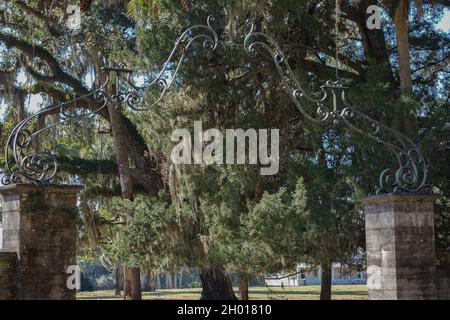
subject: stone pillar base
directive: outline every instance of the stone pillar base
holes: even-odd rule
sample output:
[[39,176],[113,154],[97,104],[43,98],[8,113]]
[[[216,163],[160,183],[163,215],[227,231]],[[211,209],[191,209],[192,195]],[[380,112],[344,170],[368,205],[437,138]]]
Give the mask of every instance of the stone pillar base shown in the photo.
[[435,260],[434,215],[434,206],[435,196],[419,195],[377,195],[363,199],[365,217],[368,285],[369,299],[374,300],[398,300],[409,299],[420,300],[437,298],[435,282],[436,273]]
[[17,256],[16,252],[11,252],[0,250],[0,300],[12,300],[16,299],[17,294],[18,266]]
[[61,299],[70,300],[76,298],[76,290],[68,288],[67,281],[71,274],[66,273],[68,265],[76,265],[76,205],[77,193],[81,190],[80,186],[19,184],[0,187],[0,193],[4,200],[2,209],[3,227],[3,250],[15,253],[18,259],[18,268],[16,280],[16,299],[30,299],[34,300],[53,299]]

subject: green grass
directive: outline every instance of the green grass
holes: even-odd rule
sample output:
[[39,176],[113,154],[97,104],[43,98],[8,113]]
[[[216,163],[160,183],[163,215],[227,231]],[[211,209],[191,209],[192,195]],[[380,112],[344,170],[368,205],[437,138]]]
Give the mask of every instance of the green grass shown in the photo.
[[[320,295],[320,286],[298,286],[294,287],[285,287],[284,289],[280,287],[250,287],[250,300],[276,299],[285,300],[318,300]],[[173,300],[198,300],[200,296],[201,288],[193,288],[191,289],[162,289],[155,292],[143,292],[143,300],[156,300],[160,299]],[[366,285],[337,285],[332,287],[332,299],[339,300],[364,300],[368,298]],[[112,291],[96,291],[94,292],[82,292],[77,294],[77,299],[82,300],[119,300],[123,298],[114,295]],[[237,288],[235,288],[236,293],[238,296]]]

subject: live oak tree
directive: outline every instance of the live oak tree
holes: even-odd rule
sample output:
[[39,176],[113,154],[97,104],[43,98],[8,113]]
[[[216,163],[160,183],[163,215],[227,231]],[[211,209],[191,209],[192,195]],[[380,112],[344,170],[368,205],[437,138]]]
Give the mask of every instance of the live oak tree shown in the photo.
[[[312,0],[242,1],[213,0],[205,3],[155,0],[151,1],[83,1],[82,31],[72,32],[64,27],[63,19],[68,1],[11,1],[0,7],[0,96],[9,107],[2,117],[1,144],[14,124],[34,110],[27,110],[29,95],[43,92],[45,103],[56,104],[91,92],[93,79],[101,80],[103,63],[126,62],[131,67],[157,70],[167,57],[177,36],[189,25],[203,24],[209,14],[216,14],[215,25],[222,43],[214,53],[196,49],[186,57],[173,89],[162,103],[149,112],[135,113],[111,105],[100,111],[98,116],[52,130],[36,147],[46,148],[53,145],[58,152],[63,180],[86,184],[81,211],[88,228],[81,228],[82,245],[88,236],[130,267],[148,265],[155,268],[163,265],[168,269],[186,265],[200,269],[204,298],[235,298],[227,272],[238,272],[241,277],[242,294],[245,299],[245,283],[250,276],[290,269],[300,259],[329,267],[332,260],[349,261],[360,236],[348,231],[359,227],[357,197],[371,192],[380,169],[390,161],[390,156],[361,137],[346,134],[336,128],[315,127],[306,121],[286,95],[271,61],[263,57],[251,60],[242,50],[243,37],[248,29],[245,20],[253,17],[257,25],[280,43],[297,77],[309,92],[319,91],[324,81],[335,78],[337,68],[339,78],[351,87],[350,98],[360,110],[420,141],[431,164],[431,180],[439,197],[437,209],[437,246],[442,254],[449,251],[448,196],[448,132],[449,36],[435,27],[448,4],[431,6],[428,1],[422,1],[425,19],[418,16],[415,10],[406,11],[408,1],[342,0],[338,35],[334,29],[336,11],[329,1]],[[261,177],[255,166],[176,166],[170,163],[171,133],[177,127],[191,128],[193,120],[202,120],[205,128],[280,128],[280,173],[272,177]],[[368,30],[366,7],[384,4],[389,13],[382,29]],[[99,108],[98,102],[90,98],[72,106],[76,115]],[[64,116],[54,113],[41,118],[36,127],[61,121]],[[266,211],[281,219],[282,224],[274,225],[263,219]],[[284,236],[277,245],[260,247],[260,243]],[[325,281],[322,298],[330,298],[329,281]],[[100,233],[90,230],[92,221],[103,225]],[[294,200],[300,191],[303,203],[299,208]],[[161,190],[167,190],[171,196],[156,197]],[[289,230],[289,234],[276,234],[277,228]],[[139,288],[135,286],[134,298],[139,298]],[[113,200],[117,196],[136,201]],[[149,102],[153,97],[150,92],[145,94]],[[136,243],[131,251],[128,240]],[[303,182],[297,186],[298,177],[303,177]],[[129,235],[144,235],[135,240]],[[153,239],[157,245],[146,247]],[[405,114],[414,121],[405,122]],[[352,244],[346,252],[344,244]]]
[[[46,14],[33,6],[34,2],[26,3],[18,0],[2,14],[4,27],[14,26],[13,32],[1,32],[0,40],[7,48],[18,53],[16,58],[20,63],[24,70],[31,78],[30,87],[24,90],[30,93],[42,91],[50,96],[55,104],[62,102],[69,97],[84,96],[90,92],[87,84],[82,81],[82,77],[90,70],[100,78],[99,71],[103,63],[100,59],[109,57],[108,46],[101,46],[99,34],[95,35],[89,30],[101,21],[97,19],[88,20],[93,23],[85,32],[74,37],[70,37],[68,33],[61,33],[56,30],[61,27],[56,17],[61,11],[50,12]],[[151,194],[156,194],[162,185],[160,175],[155,171],[156,161],[151,155],[146,145],[140,137],[135,128],[124,114],[117,111],[109,105],[108,109],[102,109],[98,114],[110,124],[116,147],[115,152],[123,196],[128,199],[132,198],[131,181],[132,175],[134,183],[140,183]],[[99,108],[100,104],[91,97],[74,107],[95,111]],[[111,26],[123,32],[133,27],[133,23],[123,15],[117,24]],[[135,169],[133,173],[128,170],[129,162],[129,156],[133,158]],[[72,56],[74,59],[70,64],[58,57]],[[132,295],[136,298],[140,297],[140,290],[138,286]],[[130,39],[116,39],[119,45],[121,40],[125,46]],[[135,284],[139,284],[139,275],[134,271]],[[112,13],[107,10],[99,13],[105,15]],[[24,13],[28,15],[28,19],[20,19]],[[60,8],[68,5],[58,2]],[[73,76],[71,72],[76,73],[78,77]],[[81,41],[77,44],[76,37]],[[106,29],[102,31],[109,33]]]
[[[405,103],[399,94],[401,87],[396,64],[391,62],[396,58],[394,25],[387,25],[385,30],[369,30],[366,26],[366,7],[371,4],[380,4],[375,1],[368,1],[355,5],[342,1],[340,38],[331,29],[335,14],[333,8],[319,6],[320,1],[312,1],[300,4],[287,1],[277,1],[269,5],[259,1],[255,7],[259,15],[255,15],[261,26],[284,45],[290,63],[303,83],[309,82],[311,92],[327,79],[334,77],[337,64],[334,60],[337,39],[341,42],[340,47],[347,47],[341,50],[339,76],[353,87],[351,94],[359,108],[378,119],[412,136],[417,137],[417,130],[402,124],[404,114],[413,114],[421,121],[421,126],[426,127],[430,125],[426,116],[417,117],[420,107],[419,103],[409,100]],[[254,114],[262,109],[273,123],[286,122],[279,128],[296,128],[291,134],[300,136],[299,145],[290,144],[284,136],[283,141],[293,155],[300,153],[306,156],[300,161],[308,161],[308,154],[319,154],[325,143],[320,136],[322,130],[314,130],[289,111],[292,106],[277,83],[277,73],[268,64],[253,61],[250,69],[239,68],[246,59],[233,49],[233,43],[242,39],[233,37],[241,21],[230,17],[223,37],[232,45],[220,52],[214,75],[219,86],[209,82],[205,84],[192,69],[183,74],[183,80],[193,86],[188,89],[196,96],[199,91],[209,93],[207,107],[194,109],[194,118],[205,109],[219,125],[231,124],[237,126],[240,122],[249,123],[244,114]],[[345,169],[354,179],[356,194],[367,194],[369,187],[376,184],[376,176],[389,157],[387,153],[379,152],[379,146],[369,144],[362,138],[352,135],[354,149],[346,155],[353,159],[351,167]],[[417,90],[422,90],[426,87],[437,90],[437,104],[447,104],[445,93],[437,84],[443,79],[427,77],[426,84],[420,80],[422,67],[434,69],[435,75],[445,73],[445,66],[448,62],[445,50],[433,52],[440,58],[432,58],[430,64],[423,63],[427,58],[418,52],[417,44],[411,50],[415,60]],[[193,11],[198,10],[205,16],[210,12],[217,12],[216,3],[211,3],[206,9],[184,4],[173,4],[168,6],[170,21],[189,21]],[[446,43],[444,35],[432,27],[433,23],[416,19],[414,30],[425,30],[440,43]],[[243,20],[250,15],[251,3],[241,5],[224,5],[226,12],[232,12]],[[252,87],[254,91],[250,97],[261,97],[260,109],[254,107],[258,100],[248,99],[247,92]],[[241,81],[239,89],[243,96],[238,95],[233,82]],[[443,179],[438,178],[435,185],[446,189]],[[416,42],[425,36],[419,32],[412,35]],[[238,97],[237,106],[243,105],[246,107],[236,108],[232,97]],[[219,108],[224,101],[228,102],[226,111]],[[160,13],[164,14],[165,3],[161,3]],[[222,66],[226,69],[223,76],[218,66]],[[343,152],[338,147],[330,154]],[[214,108],[214,101],[219,101],[219,106]],[[173,16],[174,8],[178,10],[178,15]],[[263,189],[275,187],[264,184]],[[150,39],[158,39],[150,35],[146,35]],[[447,172],[446,168],[438,168],[443,172]],[[229,76],[235,72],[239,77]],[[355,37],[358,41],[346,40]],[[201,78],[212,78],[202,74]],[[260,118],[258,125],[264,125]],[[312,32],[310,25],[316,26]],[[441,156],[446,152],[441,148]],[[261,18],[269,16],[268,21]],[[437,12],[434,19],[440,17]],[[334,142],[338,146],[343,142]],[[227,50],[233,54],[227,55]],[[222,94],[228,95],[223,99]]]
[[[363,219],[361,213],[351,200],[352,189],[345,178],[339,177],[335,170],[313,165],[307,167],[303,175],[305,180],[301,178],[292,186],[284,188],[273,194],[265,193],[261,199],[243,220],[247,234],[247,242],[256,249],[248,254],[262,261],[254,265],[264,266],[258,272],[262,274],[272,274],[279,270],[284,270],[288,274],[298,275],[296,266],[300,261],[307,265],[306,270],[321,266],[322,283],[320,296],[321,300],[331,300],[331,283],[332,267],[335,262],[340,262],[342,266],[362,269],[363,265],[359,254],[364,244]],[[326,176],[326,183],[324,183],[320,176]]]

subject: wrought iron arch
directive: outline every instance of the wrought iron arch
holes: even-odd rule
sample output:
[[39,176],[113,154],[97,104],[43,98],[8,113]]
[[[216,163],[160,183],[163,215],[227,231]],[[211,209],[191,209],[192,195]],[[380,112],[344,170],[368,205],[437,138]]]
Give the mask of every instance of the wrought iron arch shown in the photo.
[[[157,75],[142,85],[137,84],[134,70],[129,69],[124,65],[114,65],[103,68],[107,75],[105,83],[87,95],[59,105],[45,109],[21,121],[12,131],[8,138],[5,148],[5,156],[6,166],[1,179],[2,184],[19,183],[25,180],[41,184],[47,184],[54,181],[58,167],[55,155],[50,151],[29,154],[32,142],[39,134],[55,126],[55,124],[32,133],[27,128],[34,119],[58,108],[67,119],[58,125],[79,119],[79,115],[75,119],[66,112],[67,107],[74,103],[90,97],[99,102],[100,108],[81,116],[85,117],[96,114],[110,102],[123,104],[135,111],[142,111],[154,108],[166,95],[176,77],[187,51],[196,43],[200,42],[205,49],[214,51],[219,43],[219,37],[212,25],[213,18],[209,16],[206,25],[196,25],[187,29],[175,42],[173,49]],[[278,72],[286,92],[295,105],[305,118],[315,124],[343,124],[346,130],[360,134],[384,146],[396,159],[398,167],[385,169],[380,173],[377,193],[432,193],[432,187],[427,182],[429,166],[419,146],[408,137],[359,111],[348,102],[346,96],[347,88],[338,81],[326,81],[318,94],[312,95],[307,92],[296,78],[284,53],[276,41],[265,33],[255,31],[255,27],[252,23],[250,29],[244,40],[244,49],[249,57],[256,57],[264,51],[269,54]],[[147,107],[139,107],[140,102],[144,102],[142,92],[150,88],[160,88],[160,95]],[[115,73],[116,93],[107,96],[106,87],[110,80],[111,73]],[[317,106],[315,110],[308,110],[302,105],[304,100]],[[130,90],[122,91],[122,75],[126,75],[125,82]],[[176,66],[169,71],[169,65]]]
[[[55,127],[70,123],[74,121],[78,121],[82,118],[96,115],[110,103],[114,103],[124,105],[135,111],[143,111],[151,109],[163,99],[173,84],[187,52],[197,44],[201,44],[203,48],[213,52],[217,48],[219,41],[218,34],[212,26],[213,17],[209,16],[205,25],[195,25],[185,30],[176,40],[171,52],[159,71],[154,75],[149,71],[144,79],[152,79],[141,85],[137,84],[136,75],[136,70],[129,69],[125,64],[113,64],[102,68],[105,73],[105,82],[88,94],[60,104],[46,108],[20,121],[13,129],[9,135],[4,149],[5,167],[0,173],[0,181],[4,186],[13,183],[32,182],[38,184],[48,184],[53,182],[57,179],[56,175],[58,167],[56,156],[52,151],[34,152],[32,148],[33,141],[41,134]],[[35,119],[53,113],[58,110],[63,116],[63,121],[37,130],[33,132],[29,129]],[[100,106],[93,111],[82,114],[70,115],[69,110],[77,103],[82,103],[88,99],[94,99]],[[155,89],[161,91],[156,99],[147,107],[138,107],[143,100],[143,92],[149,89]],[[112,74],[115,79],[115,92],[109,95],[107,88],[110,83]],[[122,89],[124,82],[128,88],[125,92]]]
[[[308,93],[300,84],[293,72],[284,53],[276,41],[265,33],[255,31],[255,26],[251,22],[250,29],[244,40],[244,47],[249,57],[255,57],[263,51],[269,54],[278,72],[286,92],[305,119],[317,124],[332,124],[343,123],[347,130],[360,134],[384,146],[394,157],[397,162],[398,167],[384,169],[379,176],[379,185],[376,190],[376,194],[389,193],[401,194],[406,193],[420,193],[427,194],[432,193],[432,186],[427,181],[429,166],[424,155],[418,144],[414,143],[409,137],[395,130],[372,118],[358,110],[349,103],[346,97],[347,88],[339,81],[328,80],[321,88],[321,92],[313,96]],[[316,110],[311,111],[304,108],[301,101],[309,101],[317,106]],[[327,106],[327,101],[331,101],[331,105]]]

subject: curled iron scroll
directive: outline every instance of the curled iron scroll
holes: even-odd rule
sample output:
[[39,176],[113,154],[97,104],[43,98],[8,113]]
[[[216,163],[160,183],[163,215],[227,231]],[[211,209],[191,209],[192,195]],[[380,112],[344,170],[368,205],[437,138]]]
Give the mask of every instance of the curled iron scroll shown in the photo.
[[[66,125],[74,121],[97,114],[101,109],[105,108],[108,102],[104,89],[108,82],[107,79],[104,85],[90,93],[67,102],[54,106],[46,108],[32,115],[27,117],[16,125],[11,132],[8,137],[4,152],[5,166],[3,172],[0,172],[2,185],[6,185],[14,183],[20,183],[29,182],[41,184],[49,184],[55,180],[58,168],[58,164],[54,152],[50,150],[42,151],[34,150],[33,143],[40,135],[58,126]],[[39,117],[53,113],[57,112],[61,114],[63,119],[62,121],[40,128],[33,132],[30,128]],[[86,99],[92,99],[98,103],[99,107],[84,113],[75,115],[70,114],[69,111],[75,104],[85,102]]]
[[[40,184],[48,184],[55,181],[58,168],[57,160],[54,152],[50,150],[42,151],[34,150],[33,143],[37,137],[55,127],[77,121],[84,117],[93,116],[107,106],[109,102],[119,103],[129,107],[133,110],[138,111],[148,110],[158,104],[163,98],[173,83],[176,77],[186,53],[196,43],[201,41],[203,48],[211,51],[215,50],[218,44],[218,35],[211,25],[213,18],[209,16],[206,25],[195,25],[185,30],[175,42],[173,49],[159,72],[153,80],[140,86],[136,84],[133,70],[127,69],[125,65],[116,65],[103,69],[107,72],[105,82],[98,88],[83,96],[78,97],[70,101],[54,106],[46,108],[20,121],[13,129],[7,139],[4,152],[5,164],[4,168],[0,173],[0,183],[5,185],[28,182]],[[107,95],[107,87],[110,81],[110,72],[116,72],[116,81],[119,81],[119,74],[127,73],[127,84],[133,88],[125,94],[121,93],[120,82],[116,83],[116,94]],[[39,118],[55,112],[59,113],[63,119],[59,122],[33,131],[33,123]],[[142,90],[158,86],[162,89],[159,97],[153,102],[144,101],[149,107],[138,108],[138,104],[143,101]],[[83,113],[71,113],[72,109],[77,109],[76,104],[88,100],[95,101],[99,108]],[[179,60],[173,61],[178,52]]]
[[[252,23],[250,29],[244,40],[244,47],[248,55],[252,57],[263,54],[269,54],[280,76],[285,90],[297,108],[305,118],[317,124],[343,124],[346,130],[358,133],[373,140],[382,145],[392,154],[397,164],[397,168],[386,168],[379,174],[379,185],[376,189],[376,194],[391,193],[399,194],[408,193],[420,193],[427,194],[432,193],[432,186],[427,183],[429,166],[419,146],[403,134],[393,129],[357,110],[347,101],[346,94],[347,88],[338,81],[328,81],[321,88],[321,92],[315,95],[308,94],[297,80],[285,54],[278,44],[273,38],[262,32],[255,32],[255,28]],[[308,101],[308,105],[316,105],[315,110],[308,109],[301,102]]]
[[[104,68],[110,71],[123,72],[127,73],[126,83],[132,88],[123,95],[118,94],[120,102],[124,102],[130,109],[137,111],[144,111],[152,109],[155,106],[165,97],[168,91],[172,86],[178,74],[180,68],[187,52],[196,44],[200,43],[205,50],[213,51],[218,47],[219,38],[217,33],[212,26],[213,16],[208,16],[206,25],[195,25],[185,30],[178,38],[175,42],[171,52],[159,71],[153,74],[145,71],[144,84],[138,84],[138,79],[143,73],[137,74],[136,71],[127,69],[125,65],[120,68]],[[160,92],[154,102],[145,101],[146,106],[138,106],[144,102],[143,97],[143,91],[155,89]],[[145,81],[147,78],[152,80]]]

